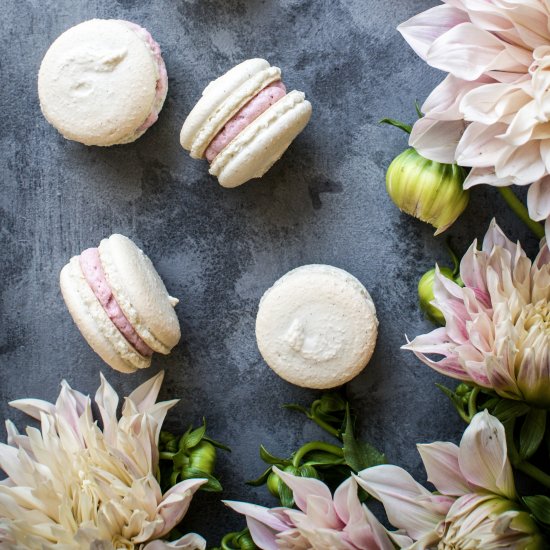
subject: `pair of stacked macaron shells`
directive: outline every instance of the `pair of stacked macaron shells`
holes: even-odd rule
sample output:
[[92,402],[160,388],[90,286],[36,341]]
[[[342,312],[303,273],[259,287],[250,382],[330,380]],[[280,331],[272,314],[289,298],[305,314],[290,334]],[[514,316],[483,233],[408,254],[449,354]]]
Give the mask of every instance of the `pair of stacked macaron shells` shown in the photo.
[[[66,138],[88,145],[108,146],[136,141],[157,119],[168,92],[168,77],[159,45],[143,27],[127,21],[94,19],[75,26],[63,33],[49,48],[39,69],[38,88],[41,107],[45,118]],[[206,158],[210,164],[210,171],[223,187],[236,187],[251,179],[261,177],[278,160],[310,120],[312,108],[302,92],[294,91],[287,93],[281,78],[281,70],[262,59],[250,59],[233,68],[205,88],[201,98],[184,122],[180,137],[181,146],[190,151],[192,158]]]
[[[70,28],[56,40],[45,55],[39,71],[38,85],[41,108],[47,120],[67,138],[89,145],[107,146],[132,142],[142,135],[157,119],[167,94],[168,78],[159,46],[145,29],[128,21],[95,19]],[[341,269],[324,265],[307,265],[289,272],[273,285],[261,299],[256,322],[256,336],[259,349],[267,364],[284,379],[297,385],[314,388],[331,388],[349,381],[366,366],[374,350],[377,334],[377,322],[375,308],[369,293],[357,279]],[[62,294],[74,321],[89,344],[108,365],[121,372],[132,372],[150,366],[153,352],[168,354],[181,338],[179,322],[174,309],[179,300],[171,297],[149,258],[127,237],[115,234],[70,260],[59,274]],[[179,141],[193,158],[207,158],[211,172],[224,187],[234,187],[262,175],[277,161],[311,118],[311,106],[301,91],[287,92],[281,78],[281,70],[262,59],[250,59],[235,67],[206,87],[200,99],[183,124]]]

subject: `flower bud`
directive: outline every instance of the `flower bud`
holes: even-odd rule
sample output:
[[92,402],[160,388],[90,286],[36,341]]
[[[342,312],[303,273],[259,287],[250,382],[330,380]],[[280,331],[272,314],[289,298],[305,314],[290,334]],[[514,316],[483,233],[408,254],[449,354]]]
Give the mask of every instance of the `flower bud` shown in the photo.
[[[436,324],[444,326],[446,323],[443,313],[438,308],[431,304],[434,299],[434,292],[433,288],[436,271],[436,269],[434,268],[426,272],[419,281],[418,286],[418,293],[420,305],[421,308],[429,319]],[[450,268],[443,267],[439,269],[441,275],[451,280],[454,280],[454,273]]]
[[466,174],[464,169],[455,164],[443,164],[429,160],[422,156],[413,148],[409,148],[395,158],[389,166],[386,176],[386,189],[393,202],[404,212],[432,225],[436,228],[436,235],[444,231],[453,224],[467,206],[469,198],[469,191],[462,189]]
[[209,474],[213,474],[216,460],[216,449],[212,443],[203,439],[194,447],[192,449],[189,456],[190,461],[189,464],[190,467]]

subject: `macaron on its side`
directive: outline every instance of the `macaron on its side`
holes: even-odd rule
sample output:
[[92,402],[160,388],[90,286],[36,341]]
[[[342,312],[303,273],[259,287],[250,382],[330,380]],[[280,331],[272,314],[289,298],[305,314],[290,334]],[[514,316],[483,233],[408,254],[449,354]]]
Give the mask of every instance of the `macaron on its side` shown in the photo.
[[60,286],[64,300],[75,323],[90,346],[102,359],[114,369],[126,373],[130,373],[140,369],[149,367],[151,363],[151,357],[146,357],[137,352],[116,327],[95,295],[85,278],[80,265],[79,257],[75,256],[62,269],[60,275]]
[[314,264],[300,267],[286,274],[266,291],[260,302],[256,323],[256,335],[259,350],[266,363],[282,378],[295,385],[317,389],[328,389],[344,384],[360,373],[369,361],[375,348],[378,324],[374,304],[367,290],[355,277],[343,270],[331,266]]
[[142,340],[154,351],[167,355],[179,341],[181,336],[180,326],[174,307],[179,301],[169,295],[161,278],[145,253],[128,238],[122,235],[116,234],[102,240],[98,248],[105,275],[113,294],[126,317]]
[[56,39],[46,53],[41,64],[38,77],[38,90],[42,112],[48,121],[66,138],[88,145],[108,146],[132,141],[141,135],[155,120],[166,95],[167,81],[165,67],[160,54],[160,49],[149,33],[137,25],[125,21],[93,19],[70,28]]
[[238,186],[251,179],[263,176],[284,153],[293,141],[305,127],[311,118],[312,108],[310,103],[302,92],[292,91],[270,107],[250,124],[217,155],[211,164],[209,172],[218,178],[219,183],[224,187],[230,188]]
[[182,127],[180,135],[180,143],[185,150],[192,151],[194,142],[201,129],[218,109],[227,99],[231,95],[255,75],[270,68],[270,64],[264,59],[256,58],[247,60],[234,67],[224,74],[208,84],[203,91],[201,97],[187,117]]

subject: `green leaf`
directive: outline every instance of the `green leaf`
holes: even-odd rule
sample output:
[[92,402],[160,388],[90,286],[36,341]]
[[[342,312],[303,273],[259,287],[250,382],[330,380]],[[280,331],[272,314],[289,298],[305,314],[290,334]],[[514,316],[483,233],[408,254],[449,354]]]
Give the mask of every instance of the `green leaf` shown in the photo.
[[399,128],[409,134],[410,134],[412,130],[412,126],[401,122],[394,119],[386,118],[383,119],[378,122],[381,124],[388,124],[393,126]]
[[529,509],[536,520],[541,523],[547,526],[550,526],[550,497],[546,496],[539,495],[533,496],[524,497],[523,500],[525,504]]
[[271,466],[270,465],[257,479],[253,480],[246,481],[246,484],[252,486],[257,487],[265,484],[272,470]]
[[503,423],[513,418],[517,418],[523,416],[529,412],[530,407],[524,403],[519,401],[504,399],[502,399],[495,407],[492,414],[495,416]]
[[521,428],[519,444],[519,454],[522,459],[527,459],[534,455],[542,442],[546,428],[546,420],[547,414],[545,410],[537,409],[532,408],[526,416]]
[[232,452],[230,447],[209,437],[205,435],[202,439],[202,440],[207,441],[216,447],[226,451],[228,452]]
[[204,478],[208,480],[207,483],[201,486],[200,490],[208,492],[222,492],[222,486],[218,480],[212,475],[198,469],[189,467],[181,469],[181,474],[182,480]]
[[184,437],[186,449],[190,449],[194,447],[204,438],[206,431],[206,422],[203,417],[203,425],[196,429],[192,431]]
[[268,452],[266,448],[262,445],[260,445],[260,456],[262,460],[268,464],[277,465],[281,465],[285,466],[291,463],[289,460],[278,457]]
[[346,417],[345,430],[342,435],[344,445],[343,449],[346,462],[350,468],[357,472],[369,467],[386,463],[385,455],[368,443],[356,440],[353,433],[353,427],[350,413],[348,405],[346,412]]
[[419,119],[424,117],[424,115],[421,110],[418,100],[415,100],[415,108],[417,115]]

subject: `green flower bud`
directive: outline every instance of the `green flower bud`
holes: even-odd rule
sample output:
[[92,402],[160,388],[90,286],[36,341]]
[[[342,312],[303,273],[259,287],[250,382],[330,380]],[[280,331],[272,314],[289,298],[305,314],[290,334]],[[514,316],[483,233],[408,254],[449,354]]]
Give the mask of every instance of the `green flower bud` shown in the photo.
[[203,439],[196,446],[192,448],[189,457],[190,461],[188,466],[209,474],[213,474],[216,460],[216,449],[213,444]]
[[301,477],[314,478],[318,480],[319,476],[315,468],[308,464],[306,464],[299,467],[299,471],[298,475]]
[[455,164],[443,164],[429,160],[422,156],[413,148],[409,148],[395,158],[390,165],[386,175],[386,189],[393,202],[404,212],[432,225],[436,228],[436,235],[444,231],[453,224],[467,206],[469,198],[469,192],[463,189],[463,183],[467,174],[464,169]]
[[[434,300],[434,292],[433,288],[436,270],[433,268],[424,274],[419,281],[418,286],[418,293],[420,305],[421,308],[429,319],[436,324],[443,326],[447,323],[446,322],[442,312],[430,303]],[[454,280],[454,276],[453,271],[449,268],[444,267],[440,269],[440,274],[451,280]]]
[[269,491],[271,495],[275,497],[279,497],[279,487],[282,482],[279,476],[272,471],[268,476],[266,484]]

